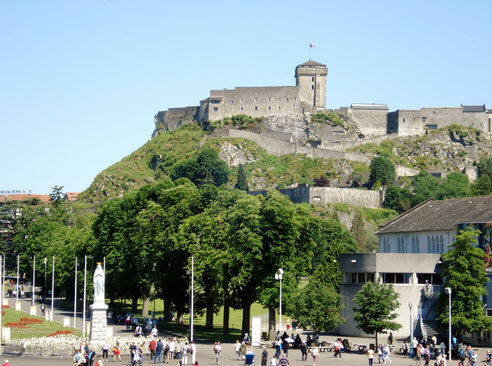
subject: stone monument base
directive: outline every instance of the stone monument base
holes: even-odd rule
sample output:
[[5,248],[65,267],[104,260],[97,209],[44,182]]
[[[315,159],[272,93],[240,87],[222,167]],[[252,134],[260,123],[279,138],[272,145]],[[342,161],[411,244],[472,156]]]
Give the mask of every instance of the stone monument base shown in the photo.
[[105,342],[107,338],[107,315],[106,315],[108,307],[106,304],[90,304],[91,313],[90,342]]

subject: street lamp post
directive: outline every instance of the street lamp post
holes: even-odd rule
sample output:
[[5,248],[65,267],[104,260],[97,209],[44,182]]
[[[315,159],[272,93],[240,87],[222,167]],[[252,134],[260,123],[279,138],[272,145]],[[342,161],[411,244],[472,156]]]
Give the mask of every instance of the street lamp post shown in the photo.
[[84,258],[84,280],[83,299],[83,323],[82,327],[83,337],[85,337],[86,327],[86,281],[87,261],[87,254]]
[[449,335],[449,340],[448,338],[449,346],[449,359],[451,362],[452,358],[452,342],[451,344],[452,339],[452,335],[451,330],[452,330],[451,303],[451,299],[452,289],[448,287],[447,287],[444,289],[446,294],[448,294],[449,302],[448,306],[449,310],[449,329],[448,327]]
[[413,337],[413,305],[410,301],[408,305],[409,306],[410,314],[410,339],[409,343],[410,353],[410,357],[413,357],[413,349],[412,345]]
[[52,285],[51,290],[52,294],[51,299],[51,307],[50,320],[53,321],[54,317],[53,311],[54,309],[54,292],[55,266],[55,258],[53,255],[52,260]]
[[74,311],[73,328],[76,329],[76,322],[77,314],[76,316],[77,306],[77,267],[78,269],[77,256],[75,259],[75,264],[74,283]]
[[190,341],[193,342],[194,330],[194,256],[192,256],[191,261],[192,266],[191,267],[191,299],[190,318]]
[[44,295],[43,301],[44,305],[46,303],[47,295],[47,278],[46,274],[47,270],[47,259],[45,256],[44,261]]
[[33,274],[32,291],[32,306],[36,305],[35,304],[34,302],[35,290],[35,255],[33,255]]
[[279,280],[279,289],[280,287],[279,294],[279,333],[281,332],[282,318],[282,282],[283,274],[284,272],[282,268],[279,268],[277,271],[276,275],[275,273],[275,279],[278,280]]

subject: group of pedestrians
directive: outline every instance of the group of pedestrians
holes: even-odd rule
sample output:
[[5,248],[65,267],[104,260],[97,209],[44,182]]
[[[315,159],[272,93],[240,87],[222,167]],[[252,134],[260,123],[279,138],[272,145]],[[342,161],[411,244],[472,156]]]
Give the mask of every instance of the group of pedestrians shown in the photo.
[[185,338],[170,338],[162,340],[161,338],[157,339],[153,338],[149,343],[149,348],[152,359],[154,363],[169,363],[171,360],[176,359],[180,360],[180,365],[187,365],[189,360],[193,366],[196,364],[196,358],[197,350],[195,342],[190,342]]

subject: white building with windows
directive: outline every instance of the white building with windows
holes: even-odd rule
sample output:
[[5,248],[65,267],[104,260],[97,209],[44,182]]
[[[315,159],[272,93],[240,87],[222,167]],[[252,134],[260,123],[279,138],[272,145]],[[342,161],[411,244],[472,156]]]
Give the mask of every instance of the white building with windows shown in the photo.
[[[434,310],[438,294],[443,291],[443,280],[440,275],[442,270],[441,254],[449,251],[455,236],[459,231],[467,227],[480,230],[481,234],[478,239],[478,246],[490,254],[492,231],[492,195],[438,201],[430,199],[413,208],[379,228],[376,233],[379,238],[379,253],[343,253],[340,258],[340,267],[343,274],[341,293],[345,308],[343,316],[348,320],[338,329],[341,334],[360,337],[364,333],[357,328],[353,318],[354,297],[365,282],[379,278],[384,283],[390,283],[400,295],[400,306],[397,321],[404,326],[398,332],[394,332],[394,336],[405,337],[409,336],[411,326],[416,336],[431,335],[438,332]],[[492,315],[492,281],[487,286],[489,295],[483,299],[484,304],[490,304],[486,311]],[[490,344],[490,333],[486,332],[475,340],[485,344]],[[489,277],[492,279],[492,268]]]

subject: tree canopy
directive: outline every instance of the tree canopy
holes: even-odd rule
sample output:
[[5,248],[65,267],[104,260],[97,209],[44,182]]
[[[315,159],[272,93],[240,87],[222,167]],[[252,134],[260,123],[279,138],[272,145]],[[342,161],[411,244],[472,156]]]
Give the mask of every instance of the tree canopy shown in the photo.
[[[455,241],[451,246],[452,249],[447,253],[443,254],[444,268],[442,274],[444,278],[444,287],[449,287],[452,291],[451,297],[452,305],[452,328],[455,334],[460,334],[463,332],[473,332],[490,329],[492,324],[485,314],[483,309],[482,296],[486,295],[487,291],[485,286],[487,281],[486,268],[488,257],[482,249],[476,247],[476,239],[479,235],[479,231],[467,231],[462,231],[455,237]],[[443,292],[440,295],[437,311],[437,316],[440,323],[443,327],[447,327],[449,318],[448,295]]]
[[369,184],[374,188],[378,184],[382,186],[386,186],[394,182],[395,178],[395,167],[393,163],[390,159],[383,157],[376,157],[371,161],[370,168],[370,173]]
[[399,294],[395,292],[392,286],[387,284],[381,283],[379,279],[377,283],[368,282],[362,286],[361,290],[357,294],[354,299],[356,305],[353,309],[354,313],[354,319],[357,323],[357,327],[361,329],[368,334],[375,334],[375,344],[378,344],[378,333],[386,333],[387,330],[397,330],[401,328],[401,324],[394,321],[398,315],[394,312],[401,305],[398,301]]

